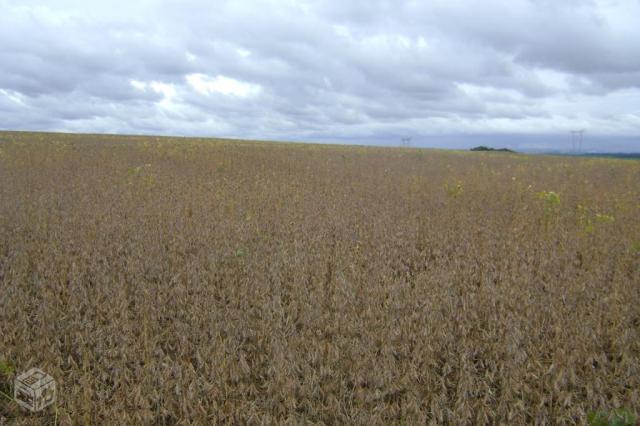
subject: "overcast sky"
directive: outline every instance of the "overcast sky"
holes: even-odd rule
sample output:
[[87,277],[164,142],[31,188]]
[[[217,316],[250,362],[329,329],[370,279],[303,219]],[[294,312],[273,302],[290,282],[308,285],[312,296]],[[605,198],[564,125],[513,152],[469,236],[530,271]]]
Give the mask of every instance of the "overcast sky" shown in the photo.
[[172,0],[48,1],[0,0],[0,129],[214,136],[334,142],[397,144],[402,137],[411,137],[413,145],[467,147],[478,142],[524,149],[570,149],[568,130],[585,128],[585,149],[640,151],[640,0],[503,0],[421,0],[228,1]]

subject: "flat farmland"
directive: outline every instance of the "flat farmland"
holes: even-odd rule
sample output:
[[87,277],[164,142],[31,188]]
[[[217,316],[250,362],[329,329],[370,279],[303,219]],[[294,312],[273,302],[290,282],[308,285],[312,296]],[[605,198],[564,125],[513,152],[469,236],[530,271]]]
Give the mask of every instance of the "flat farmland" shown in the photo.
[[227,140],[2,132],[0,136],[0,361],[16,372],[0,371],[0,391],[11,393],[12,375],[36,366],[55,377],[59,393],[55,407],[31,416],[0,394],[0,415],[19,424],[186,424],[241,423],[378,424],[479,424],[584,423],[590,410],[625,407],[637,414],[640,407],[640,161],[409,149],[275,143]]

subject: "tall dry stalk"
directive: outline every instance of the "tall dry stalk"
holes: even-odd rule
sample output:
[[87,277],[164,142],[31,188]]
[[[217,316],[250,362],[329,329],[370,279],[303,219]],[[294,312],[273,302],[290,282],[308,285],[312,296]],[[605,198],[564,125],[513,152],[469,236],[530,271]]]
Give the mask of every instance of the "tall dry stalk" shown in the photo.
[[[21,371],[36,365],[56,377],[59,388],[59,421],[67,424],[286,423],[423,423],[478,424],[583,423],[589,411],[601,408],[640,408],[640,257],[640,162],[330,146],[255,143],[219,140],[11,133],[0,133],[0,358]],[[0,415],[26,425],[53,419],[51,412],[29,418],[8,402],[0,400]],[[537,193],[556,192],[560,201],[549,210]],[[611,216],[613,221],[596,221],[596,214]],[[585,210],[594,228],[586,232]]]

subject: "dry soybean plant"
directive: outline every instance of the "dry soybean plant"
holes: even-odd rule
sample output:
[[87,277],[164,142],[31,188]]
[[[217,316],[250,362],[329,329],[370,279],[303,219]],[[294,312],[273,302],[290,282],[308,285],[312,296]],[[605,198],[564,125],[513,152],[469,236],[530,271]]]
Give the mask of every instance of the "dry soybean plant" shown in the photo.
[[228,140],[21,133],[0,133],[0,362],[11,367],[0,372],[0,390],[9,393],[11,374],[37,366],[58,380],[57,410],[29,416],[0,395],[0,416],[20,424],[210,424],[214,423],[409,424],[584,424],[590,412],[625,408],[637,416],[640,403],[640,162],[409,149],[286,144]]

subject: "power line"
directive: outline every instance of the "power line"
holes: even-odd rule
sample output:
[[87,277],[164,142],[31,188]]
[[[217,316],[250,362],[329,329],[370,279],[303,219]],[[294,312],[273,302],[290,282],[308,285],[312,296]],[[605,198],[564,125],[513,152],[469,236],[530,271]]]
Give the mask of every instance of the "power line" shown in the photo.
[[582,152],[582,146],[585,129],[582,129],[578,130],[572,130],[569,132],[570,134],[572,146],[572,151],[574,152],[578,152],[578,153]]

